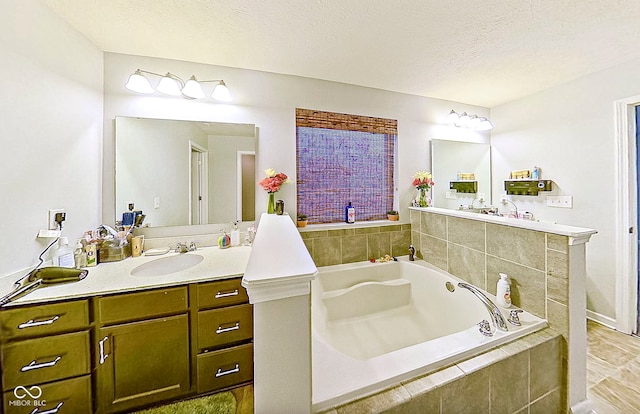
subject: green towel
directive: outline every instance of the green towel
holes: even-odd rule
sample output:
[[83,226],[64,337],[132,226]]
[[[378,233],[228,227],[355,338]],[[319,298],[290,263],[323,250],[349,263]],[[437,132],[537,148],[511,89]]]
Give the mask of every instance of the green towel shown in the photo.
[[136,412],[136,414],[236,414],[236,400],[234,396],[231,392],[223,392],[208,396],[187,400],[177,402],[141,411]]

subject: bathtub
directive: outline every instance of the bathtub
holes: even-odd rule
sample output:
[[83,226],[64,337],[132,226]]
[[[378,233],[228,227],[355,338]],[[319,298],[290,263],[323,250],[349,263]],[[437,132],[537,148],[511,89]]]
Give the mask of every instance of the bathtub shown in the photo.
[[[365,262],[321,267],[317,276],[312,282],[311,294],[312,322],[312,411],[319,412],[388,388],[401,382],[452,364],[546,327],[546,321],[526,312],[520,314],[521,327],[508,323],[508,333],[496,329],[492,337],[482,335],[477,325],[482,319],[491,320],[489,312],[479,299],[468,290],[457,286],[461,280],[421,260],[409,261],[407,257],[400,257],[397,262],[375,263]],[[448,280],[457,288],[451,293],[445,286]],[[509,315],[508,310],[500,308],[506,320]],[[495,296],[485,293],[495,304]]]

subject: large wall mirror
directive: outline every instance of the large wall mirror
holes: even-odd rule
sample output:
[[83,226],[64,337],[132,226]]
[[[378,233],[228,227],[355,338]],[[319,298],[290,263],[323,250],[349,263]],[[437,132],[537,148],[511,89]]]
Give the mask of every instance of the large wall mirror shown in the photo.
[[[432,168],[433,179],[436,184],[432,188],[433,206],[450,209],[458,209],[460,205],[480,207],[478,199],[479,194],[484,194],[485,205],[492,205],[491,186],[491,155],[490,144],[432,139],[431,144]],[[477,193],[466,193],[454,192],[450,190],[450,182],[457,181],[459,173],[473,173],[477,182]]]
[[153,227],[159,227],[251,221],[255,221],[255,175],[256,127],[252,124],[221,123],[122,117],[115,118],[115,201],[116,221],[121,221],[130,203],[134,203],[136,210],[142,210],[146,216],[145,223]]

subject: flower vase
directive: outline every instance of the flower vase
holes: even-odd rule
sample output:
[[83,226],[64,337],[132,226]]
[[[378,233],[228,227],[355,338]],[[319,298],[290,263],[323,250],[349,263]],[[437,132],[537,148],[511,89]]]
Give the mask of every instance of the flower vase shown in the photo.
[[418,203],[419,201],[419,207],[426,207],[428,206],[427,193],[427,189],[425,188],[420,188],[419,191],[419,198]]
[[273,192],[269,192],[268,195],[268,200],[267,213],[270,214],[275,214],[275,193]]

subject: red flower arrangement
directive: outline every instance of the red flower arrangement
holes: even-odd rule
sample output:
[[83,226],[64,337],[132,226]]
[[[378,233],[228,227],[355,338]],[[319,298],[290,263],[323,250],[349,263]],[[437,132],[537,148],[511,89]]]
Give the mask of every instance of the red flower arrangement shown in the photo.
[[288,176],[283,173],[277,173],[274,169],[270,168],[264,171],[268,176],[259,182],[260,186],[269,193],[274,193],[278,191],[283,184],[289,182]]

